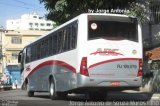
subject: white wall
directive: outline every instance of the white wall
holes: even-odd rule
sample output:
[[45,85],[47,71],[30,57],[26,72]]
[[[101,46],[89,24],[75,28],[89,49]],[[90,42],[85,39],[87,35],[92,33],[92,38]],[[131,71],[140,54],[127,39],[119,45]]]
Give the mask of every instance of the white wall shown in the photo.
[[[21,30],[31,30],[30,27],[31,29],[31,25],[29,25],[29,23],[33,23],[32,28],[33,28],[32,30],[38,29],[39,30],[43,29],[46,30],[50,30],[54,28],[55,23],[52,21],[47,20],[43,19],[40,18],[38,14],[34,13],[32,14],[25,14],[21,16],[21,19],[11,20],[7,20],[6,25],[6,29],[9,30],[18,30],[16,29]],[[45,24],[50,23],[51,25],[52,26],[48,26]],[[41,26],[41,23],[44,23],[44,26]],[[35,25],[35,23],[38,23],[38,26]]]

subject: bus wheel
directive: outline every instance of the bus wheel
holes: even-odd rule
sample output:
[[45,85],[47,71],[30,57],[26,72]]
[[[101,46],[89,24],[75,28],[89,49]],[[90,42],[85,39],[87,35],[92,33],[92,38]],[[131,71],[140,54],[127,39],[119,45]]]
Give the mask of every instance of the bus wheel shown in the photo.
[[49,90],[50,94],[50,98],[53,100],[58,99],[58,96],[56,91],[55,90],[55,84],[53,78],[50,80],[50,89]]
[[28,82],[26,85],[28,87],[26,87],[27,89],[27,93],[28,97],[33,97],[34,95],[34,91],[30,91],[29,88]]
[[106,92],[102,93],[103,92],[89,92],[89,96],[91,100],[100,100],[105,101],[107,96]]
[[64,92],[58,92],[57,94],[60,99],[67,99],[67,97],[68,93]]
[[28,91],[28,97],[33,97],[34,95],[34,91]]

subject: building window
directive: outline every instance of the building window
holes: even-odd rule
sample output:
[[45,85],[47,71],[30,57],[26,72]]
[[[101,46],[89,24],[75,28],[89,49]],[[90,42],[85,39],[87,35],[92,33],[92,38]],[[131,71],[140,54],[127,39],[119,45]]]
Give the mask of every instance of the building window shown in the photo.
[[150,13],[151,18],[150,16],[151,19],[151,22],[155,24],[159,24],[160,22],[160,2],[158,1],[154,1],[150,2],[150,9],[151,15]]
[[28,24],[32,26],[33,24],[34,23],[30,23]]
[[44,23],[39,24],[42,26],[44,26]]
[[18,59],[18,52],[12,52],[12,59],[14,60]]
[[33,30],[33,28],[29,28],[29,30]]
[[34,25],[38,27],[38,23],[34,23],[36,24]]
[[11,41],[13,45],[14,44],[22,44],[22,38],[20,37],[12,37]]
[[34,26],[33,25],[33,23],[29,23],[30,27]]
[[40,30],[37,28],[35,28],[35,30]]
[[33,24],[34,23],[29,23],[30,28],[32,28]]
[[47,26],[51,26],[51,24],[49,23],[47,23]]
[[37,18],[37,16],[33,16],[33,18]]

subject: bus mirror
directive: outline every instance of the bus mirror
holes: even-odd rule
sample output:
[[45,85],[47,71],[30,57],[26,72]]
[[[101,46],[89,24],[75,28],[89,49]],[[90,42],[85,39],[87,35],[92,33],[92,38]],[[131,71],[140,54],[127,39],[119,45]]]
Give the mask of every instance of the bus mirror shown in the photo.
[[18,63],[22,62],[21,61],[21,55],[19,55],[18,58]]
[[21,63],[22,53],[21,51],[18,56],[18,63]]

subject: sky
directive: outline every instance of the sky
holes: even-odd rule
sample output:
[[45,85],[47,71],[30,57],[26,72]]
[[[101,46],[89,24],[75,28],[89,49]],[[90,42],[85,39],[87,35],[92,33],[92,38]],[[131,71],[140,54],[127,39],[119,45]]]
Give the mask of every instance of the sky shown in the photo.
[[2,27],[5,28],[6,26],[6,20],[11,19],[20,19],[21,15],[26,14],[27,14],[31,13],[36,12],[42,17],[47,13],[46,9],[45,9],[43,4],[40,4],[39,0],[0,0],[0,27],[4,26]]

